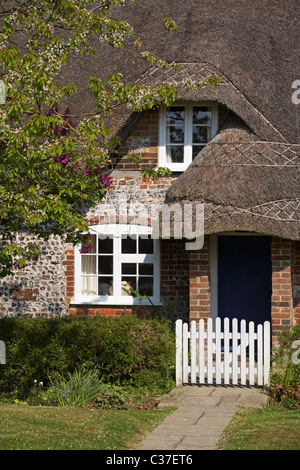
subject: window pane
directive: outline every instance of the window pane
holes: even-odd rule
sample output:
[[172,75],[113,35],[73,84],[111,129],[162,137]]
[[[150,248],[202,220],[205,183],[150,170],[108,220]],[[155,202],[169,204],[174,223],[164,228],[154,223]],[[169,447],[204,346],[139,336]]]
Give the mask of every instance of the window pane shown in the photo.
[[98,261],[98,266],[99,274],[113,274],[113,256],[99,256]]
[[113,240],[114,239],[106,237],[108,238],[102,239],[99,238],[98,244],[99,243],[98,247],[99,251],[99,253],[101,253],[106,254],[104,253],[112,254],[113,252]]
[[82,254],[90,253],[96,253],[96,235],[92,235],[88,234],[90,235],[85,235],[83,241],[81,251]]
[[89,276],[82,276],[81,279],[81,291],[82,295],[97,295],[97,277]]
[[200,145],[196,146],[193,146],[193,151],[192,158],[194,159],[204,147],[205,146],[201,146]]
[[134,263],[122,263],[122,274],[132,274],[136,275],[137,273],[137,265]]
[[184,143],[184,127],[167,126],[167,143],[175,144],[178,143]]
[[122,254],[128,254],[137,253],[137,241],[135,236],[135,238],[131,237],[125,237],[127,238],[122,238]]
[[139,275],[153,275],[153,264],[145,263],[141,264],[139,264]]
[[207,143],[208,141],[208,128],[204,126],[205,127],[198,126],[200,127],[195,127],[194,125],[193,130],[193,143]]
[[149,238],[147,238],[139,237],[138,241],[139,249],[138,247],[139,251],[137,251],[141,254],[153,254],[154,252],[154,247],[153,240],[149,235]]
[[139,280],[139,291],[140,295],[153,296],[153,277],[140,277]]
[[132,277],[126,276],[127,277],[122,276],[121,287],[121,295],[124,296],[131,296],[132,294],[131,289],[136,290],[137,286],[136,283],[136,277]]
[[184,123],[184,107],[182,106],[175,106],[167,108],[166,115],[166,120],[167,124],[183,125]]
[[96,274],[96,256],[82,256],[81,259],[81,273],[84,274]]
[[184,147],[182,146],[167,146],[166,149],[168,162],[177,163],[183,163],[184,159]]
[[102,277],[102,276],[98,278],[98,295],[102,295],[104,296],[111,295],[109,296],[113,295],[113,278],[110,276]]
[[211,124],[211,108],[204,106],[195,106],[197,107],[193,107],[193,124]]

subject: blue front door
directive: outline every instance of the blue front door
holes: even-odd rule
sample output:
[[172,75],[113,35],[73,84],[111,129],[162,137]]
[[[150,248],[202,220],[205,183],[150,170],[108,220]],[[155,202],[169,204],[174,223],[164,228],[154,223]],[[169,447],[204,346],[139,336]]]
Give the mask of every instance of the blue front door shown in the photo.
[[272,289],[271,246],[271,238],[261,236],[218,236],[218,316],[222,318],[226,317],[231,318],[245,319],[247,322],[252,321],[256,324],[262,323],[267,320],[271,321],[271,297]]

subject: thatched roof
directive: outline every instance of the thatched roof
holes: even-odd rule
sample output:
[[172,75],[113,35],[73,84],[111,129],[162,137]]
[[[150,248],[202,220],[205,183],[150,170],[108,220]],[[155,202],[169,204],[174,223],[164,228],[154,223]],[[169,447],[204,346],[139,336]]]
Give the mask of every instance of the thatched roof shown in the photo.
[[193,204],[194,208],[198,204],[204,204],[204,229],[206,234],[235,231],[249,231],[291,239],[300,239],[300,191],[299,178],[300,146],[291,144],[260,141],[239,118],[231,113],[221,132],[202,150],[189,167],[172,185],[167,193],[165,203],[171,207],[175,204]]
[[[134,3],[129,0],[124,8],[116,8],[115,16],[128,20],[145,43],[145,49],[152,51],[167,61],[180,63],[180,75],[187,78],[210,71],[222,77],[222,84],[215,89],[205,88],[197,91],[190,99],[214,99],[226,106],[241,117],[261,140],[300,143],[300,127],[299,108],[292,101],[292,82],[300,78],[300,64],[297,48],[300,43],[300,2],[284,2],[280,0],[273,0],[272,4],[259,0],[237,2],[226,0],[202,0],[187,0],[183,3],[178,0],[165,0],[158,5],[156,0],[137,0]],[[89,110],[93,101],[91,94],[86,91],[86,84],[90,76],[99,76],[104,79],[111,73],[121,72],[126,82],[151,83],[160,80],[169,81],[171,74],[153,73],[152,65],[141,60],[130,52],[115,50],[101,44],[96,42],[99,53],[94,57],[75,58],[63,74],[64,80],[78,84],[78,92],[71,107],[72,112]],[[135,117],[124,107],[116,113],[113,122],[116,130],[126,137]],[[178,25],[178,29],[170,34],[166,34],[161,22],[164,17],[172,17]],[[172,76],[171,80],[178,81],[179,77]]]

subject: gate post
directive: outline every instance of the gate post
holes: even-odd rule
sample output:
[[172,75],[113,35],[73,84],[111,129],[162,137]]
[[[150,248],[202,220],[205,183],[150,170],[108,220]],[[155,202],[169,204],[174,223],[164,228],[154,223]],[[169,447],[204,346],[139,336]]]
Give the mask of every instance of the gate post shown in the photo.
[[182,332],[183,323],[181,319],[176,320],[176,386],[182,386],[183,382],[183,375],[182,364],[183,356],[182,351],[183,349]]

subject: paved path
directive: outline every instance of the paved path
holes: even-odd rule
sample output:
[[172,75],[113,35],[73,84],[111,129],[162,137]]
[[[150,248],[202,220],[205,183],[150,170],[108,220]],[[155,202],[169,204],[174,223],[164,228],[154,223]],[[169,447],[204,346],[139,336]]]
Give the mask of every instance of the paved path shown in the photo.
[[179,407],[170,415],[137,446],[134,450],[213,450],[223,431],[227,426],[236,412],[237,407],[261,407],[267,400],[267,395],[263,392],[261,388],[252,387],[201,385],[185,385],[182,387],[176,388],[165,398],[160,402],[159,409],[170,405]]

